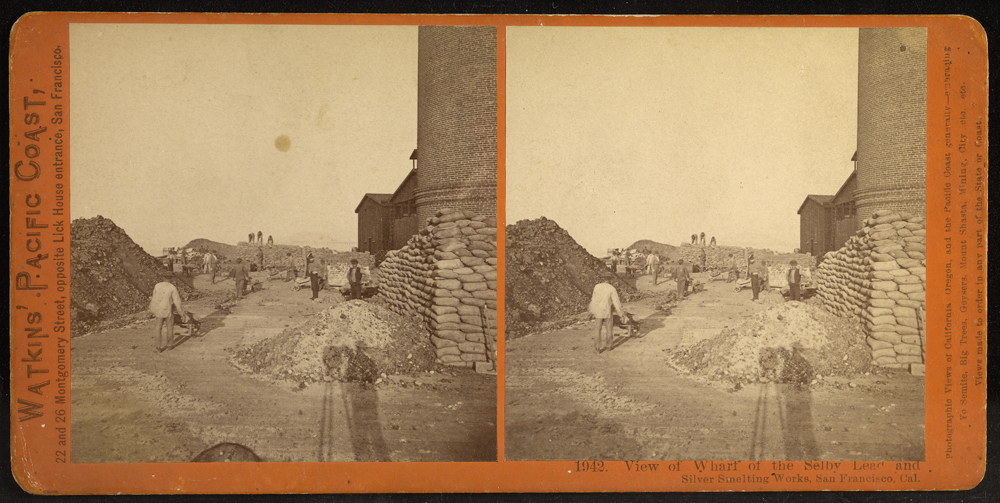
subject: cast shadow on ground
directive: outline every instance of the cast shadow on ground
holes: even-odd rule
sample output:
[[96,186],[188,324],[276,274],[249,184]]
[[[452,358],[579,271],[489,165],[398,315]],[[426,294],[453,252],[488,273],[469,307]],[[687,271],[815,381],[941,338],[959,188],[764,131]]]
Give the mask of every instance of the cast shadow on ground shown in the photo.
[[[187,324],[180,324],[180,332],[179,334],[175,334],[175,340],[169,349],[175,349],[191,339],[199,339],[205,336],[212,331],[225,326],[225,319],[230,314],[228,310],[220,309],[215,311],[203,318],[196,320],[197,329],[195,334],[191,335]],[[175,320],[175,327],[179,326]]]
[[382,434],[382,429],[379,414],[379,399],[374,385],[367,383],[349,383],[325,382],[321,418],[318,455],[319,461],[332,461],[333,445],[334,420],[337,416],[336,409],[335,391],[338,386],[342,395],[344,412],[350,437],[354,460],[362,462],[390,461],[389,451]]
[[639,321],[638,329],[630,336],[627,335],[627,329],[624,329],[619,326],[615,326],[616,333],[613,338],[611,345],[604,351],[609,352],[614,350],[631,340],[644,338],[647,335],[665,326],[664,319],[670,315],[670,311],[658,310],[647,317]]
[[[770,382],[761,386],[756,406],[753,435],[751,441],[750,459],[810,460],[819,458],[819,449],[815,438],[811,407],[812,399],[807,380],[813,374],[812,367],[797,349],[765,348],[773,351],[762,351],[761,363]],[[776,416],[777,424],[770,424],[769,418]]]

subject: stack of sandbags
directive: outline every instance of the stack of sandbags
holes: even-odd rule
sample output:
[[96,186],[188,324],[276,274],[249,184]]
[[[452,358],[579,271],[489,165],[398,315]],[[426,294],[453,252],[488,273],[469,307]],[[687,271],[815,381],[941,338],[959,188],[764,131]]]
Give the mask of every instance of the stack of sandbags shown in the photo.
[[391,308],[399,313],[423,317],[428,324],[439,363],[471,367],[476,362],[495,362],[495,346],[497,331],[497,274],[496,223],[494,219],[459,210],[441,210],[427,221],[427,226],[409,240],[404,248],[388,253],[380,268],[381,291]]
[[925,219],[902,212],[880,210],[864,222],[865,226],[839,250],[827,254],[818,269],[818,293],[826,309],[838,315],[857,315],[864,324],[868,342],[874,362],[880,366],[905,367],[911,364],[922,364],[925,360],[925,344],[924,321],[926,268],[925,251]]
[[865,239],[859,236],[852,236],[840,250],[827,253],[818,267],[816,276],[818,283],[817,293],[827,310],[839,316],[861,316],[867,304],[870,283],[868,279],[870,268],[868,261],[869,254]]
[[870,277],[871,285],[870,300],[864,318],[874,361],[877,365],[899,367],[923,363],[925,344],[921,337],[922,319],[925,302],[926,261],[925,256],[925,224],[923,218],[881,209],[874,213],[859,233],[867,239],[871,252],[870,256],[871,270]]
[[421,251],[428,246],[429,240],[426,235],[415,235],[409,240],[407,245],[400,249],[388,252],[385,259],[379,267],[380,283],[379,294],[383,296],[392,310],[400,314],[415,316],[426,317],[433,297],[432,287],[428,285],[433,269],[433,262],[428,260]]

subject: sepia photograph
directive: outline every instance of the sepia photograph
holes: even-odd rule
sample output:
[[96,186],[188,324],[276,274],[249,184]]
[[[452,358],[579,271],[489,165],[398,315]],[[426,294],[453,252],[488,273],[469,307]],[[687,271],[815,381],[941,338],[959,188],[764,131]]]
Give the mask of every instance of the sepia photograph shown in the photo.
[[70,23],[71,203],[71,463],[214,462],[497,461],[497,27],[308,24],[225,24]]
[[[738,460],[765,461],[766,475],[741,474],[739,482],[780,483],[790,461],[822,461],[824,471],[893,460],[897,470],[917,467],[925,458],[927,135],[927,30],[923,28],[511,27],[506,32],[505,429],[506,460],[698,460],[697,472],[736,472]],[[628,471],[656,469],[656,464],[629,463]],[[603,471],[584,461],[577,470]]]

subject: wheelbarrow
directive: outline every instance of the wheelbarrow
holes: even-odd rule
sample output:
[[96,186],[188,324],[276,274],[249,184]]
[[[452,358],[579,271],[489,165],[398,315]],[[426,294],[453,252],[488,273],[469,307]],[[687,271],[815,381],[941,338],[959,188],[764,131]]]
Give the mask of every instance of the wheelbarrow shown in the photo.
[[[734,286],[734,291],[739,292],[744,289],[752,288],[752,282],[750,278],[737,280],[735,288]],[[769,291],[770,287],[769,281],[761,281],[760,288],[760,292],[763,293]]]
[[175,312],[173,314],[174,326],[180,329],[180,334],[181,338],[188,337],[195,337],[199,336],[199,333],[201,322],[197,320],[191,312],[186,312],[187,321],[184,321],[185,316]]
[[738,279],[734,287],[734,291],[739,292],[744,289],[750,288],[752,287],[752,283],[750,278],[746,278],[742,279]]
[[624,318],[615,313],[613,316],[613,327],[621,328],[626,330],[626,337],[638,336],[639,330],[639,322],[635,320],[632,314],[626,312]]
[[[304,278],[295,278],[293,285],[293,291],[298,291],[301,289],[311,289],[311,282],[309,276]],[[325,288],[325,280],[321,278],[319,284],[319,289],[322,290]]]

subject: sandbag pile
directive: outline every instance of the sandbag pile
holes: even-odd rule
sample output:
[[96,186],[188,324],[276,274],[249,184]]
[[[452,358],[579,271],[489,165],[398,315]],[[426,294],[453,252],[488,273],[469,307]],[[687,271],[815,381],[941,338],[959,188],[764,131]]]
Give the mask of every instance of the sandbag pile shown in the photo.
[[497,329],[497,271],[496,220],[466,211],[443,209],[427,220],[428,225],[410,239],[402,249],[388,252],[379,268],[380,290],[390,308],[398,313],[424,318],[428,326],[439,364],[473,367],[476,362],[495,362]]
[[926,265],[925,252],[925,219],[902,212],[880,210],[864,222],[864,227],[848,240],[844,247],[834,252],[827,253],[817,271],[818,293],[826,309],[835,314],[856,316],[864,323],[867,342],[872,351],[872,358],[875,364],[888,367],[904,367],[925,362],[926,335],[924,330]]

